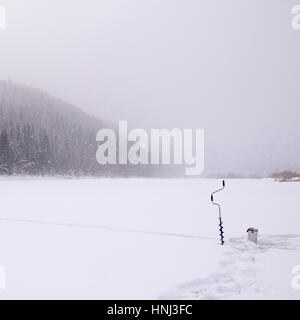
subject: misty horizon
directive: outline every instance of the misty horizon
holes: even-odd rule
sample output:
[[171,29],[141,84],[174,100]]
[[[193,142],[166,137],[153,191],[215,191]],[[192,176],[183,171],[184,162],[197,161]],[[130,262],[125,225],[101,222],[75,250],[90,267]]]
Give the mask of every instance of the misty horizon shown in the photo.
[[290,8],[296,1],[239,1],[229,0],[226,4],[221,1],[173,1],[171,6],[169,2],[154,1],[150,3],[135,1],[75,1],[35,1],[1,0],[0,4],[6,7],[7,30],[0,30],[1,55],[0,64],[0,78],[34,87],[75,106],[98,119],[116,124],[120,120],[126,120],[134,128],[205,128],[205,174],[212,174],[234,172],[244,174],[266,174],[279,170],[299,170],[300,130],[298,123],[300,94],[297,84],[297,75],[300,67],[297,53],[300,45],[300,34],[290,28]]

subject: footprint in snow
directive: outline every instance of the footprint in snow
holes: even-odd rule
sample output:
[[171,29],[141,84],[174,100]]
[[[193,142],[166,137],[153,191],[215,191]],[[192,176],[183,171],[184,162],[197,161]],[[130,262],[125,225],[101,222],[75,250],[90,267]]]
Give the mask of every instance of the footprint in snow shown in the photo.
[[300,235],[275,235],[273,236],[262,236],[257,245],[247,241],[243,238],[232,238],[229,242],[224,253],[225,257],[219,263],[221,272],[215,273],[204,279],[197,279],[178,285],[170,292],[161,296],[161,299],[224,299],[236,298],[243,293],[253,295],[271,290],[270,286],[265,283],[257,282],[257,274],[260,272],[256,265],[257,256],[271,249],[288,250],[300,250]]

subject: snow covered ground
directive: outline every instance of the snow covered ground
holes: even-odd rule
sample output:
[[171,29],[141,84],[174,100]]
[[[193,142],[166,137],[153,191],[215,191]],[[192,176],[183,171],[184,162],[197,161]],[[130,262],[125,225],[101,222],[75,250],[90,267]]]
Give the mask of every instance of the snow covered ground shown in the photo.
[[[219,246],[217,210],[210,202],[210,193],[220,187],[221,180],[199,180],[89,179],[80,180],[1,178],[0,183],[0,265],[6,268],[6,290],[0,290],[0,299],[20,298],[33,299],[169,299],[264,299],[269,298],[300,299],[300,290],[292,289],[292,267],[300,264],[300,183],[280,183],[269,180],[227,180],[226,188],[214,198],[222,204],[226,245]],[[246,229],[251,226],[259,228],[259,244],[255,245],[246,241]]]

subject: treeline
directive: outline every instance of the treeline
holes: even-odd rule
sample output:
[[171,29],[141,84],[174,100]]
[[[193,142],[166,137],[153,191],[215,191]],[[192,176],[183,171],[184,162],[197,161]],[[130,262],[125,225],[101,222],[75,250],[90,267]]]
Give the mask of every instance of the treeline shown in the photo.
[[160,176],[162,168],[146,166],[99,165],[96,160],[96,153],[97,149],[96,136],[98,130],[109,125],[90,116],[75,107],[50,96],[38,90],[34,89],[8,81],[0,81],[0,175],[26,174],[31,175],[61,175],[78,176],[83,175],[100,176]]
[[300,179],[300,173],[298,172],[291,171],[285,170],[287,171],[282,171],[273,173],[270,177],[279,181],[292,181],[290,180],[299,181]]
[[104,124],[74,107],[37,90],[3,80],[0,84],[0,174],[61,175],[96,175],[115,170],[115,168],[101,168],[96,162],[96,133]]
[[[68,138],[67,131],[64,137],[49,133],[44,129],[40,128],[39,130],[35,129],[31,124],[21,125],[13,125],[8,128],[3,128],[0,133],[0,174],[5,174],[9,175],[14,174],[47,175],[53,175],[57,174],[66,175],[83,175],[99,173],[99,168],[93,166],[94,160],[95,148],[92,144],[92,134],[89,138],[78,129],[74,128]],[[61,145],[58,141],[64,141]]]

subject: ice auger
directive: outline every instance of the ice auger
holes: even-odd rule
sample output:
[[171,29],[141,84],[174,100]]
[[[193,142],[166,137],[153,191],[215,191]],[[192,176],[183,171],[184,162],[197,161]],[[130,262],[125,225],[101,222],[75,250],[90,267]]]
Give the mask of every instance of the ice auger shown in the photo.
[[214,194],[224,189],[225,187],[225,181],[223,180],[222,184],[223,184],[222,188],[219,189],[215,191],[211,194],[211,200],[212,204],[218,206],[219,212],[219,224],[220,230],[219,228],[220,233],[220,237],[221,245],[224,245],[224,238],[223,225],[221,213],[221,207],[219,203],[214,202]]

